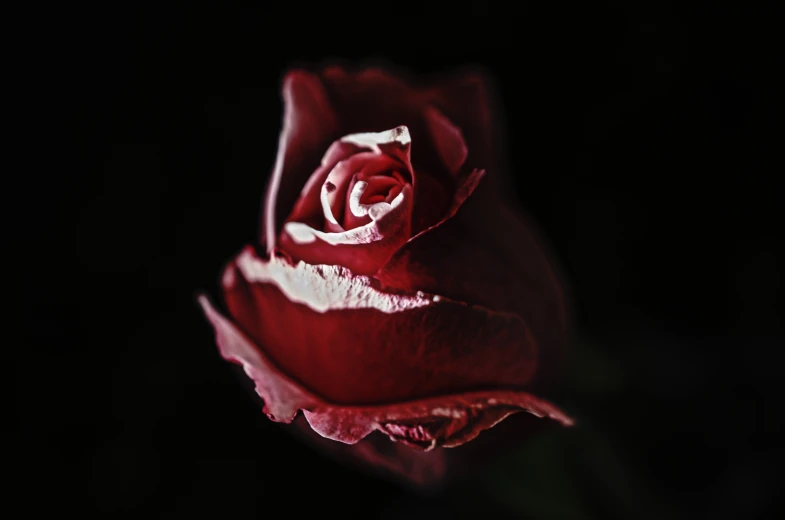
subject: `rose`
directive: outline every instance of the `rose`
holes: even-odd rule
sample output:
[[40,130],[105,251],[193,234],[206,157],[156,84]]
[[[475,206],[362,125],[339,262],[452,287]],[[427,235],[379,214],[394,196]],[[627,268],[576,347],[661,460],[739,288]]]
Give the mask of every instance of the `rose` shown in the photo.
[[566,339],[567,320],[563,290],[539,239],[503,201],[496,186],[484,180],[501,170],[484,78],[476,73],[428,87],[418,87],[376,68],[355,72],[333,67],[315,74],[300,70],[289,72],[282,83],[285,111],[277,158],[265,200],[262,243],[248,246],[227,266],[222,280],[227,316],[217,311],[203,295],[199,300],[214,329],[222,356],[243,366],[264,401],[264,410],[273,420],[288,423],[301,411],[312,429],[325,438],[353,445],[376,430],[407,446],[425,450],[462,445],[515,412],[525,411],[570,425],[572,420],[555,406],[530,391],[553,373]]

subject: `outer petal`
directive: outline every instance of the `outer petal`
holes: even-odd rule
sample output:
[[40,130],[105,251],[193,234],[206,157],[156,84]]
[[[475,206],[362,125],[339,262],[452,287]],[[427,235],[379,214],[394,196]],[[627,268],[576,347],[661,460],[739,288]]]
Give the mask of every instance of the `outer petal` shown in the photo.
[[342,129],[346,133],[376,132],[380,129],[404,125],[409,128],[413,141],[418,142],[428,139],[429,134],[424,122],[422,112],[427,105],[423,93],[407,82],[379,68],[369,68],[353,71],[339,67],[328,67],[322,71],[321,76],[328,94],[338,116]]
[[[492,115],[498,118],[498,110],[494,110],[494,87],[487,74],[477,69],[467,70],[433,79],[429,85],[417,82],[415,78],[401,70],[391,73],[392,67],[382,67],[371,67],[354,70],[338,67],[329,67],[322,72],[326,87],[343,125],[354,131],[370,131],[376,128],[405,124],[411,127],[415,142],[427,137],[433,137],[433,144],[450,169],[454,171],[454,164],[464,164],[458,158],[468,156],[467,169],[482,168],[497,168],[496,160],[500,152],[501,138],[498,121],[492,121]],[[443,130],[451,127],[458,131],[463,145],[452,139],[446,149]],[[415,157],[415,163],[420,164],[421,157]]]
[[526,413],[515,413],[468,444],[461,445],[460,449],[437,448],[432,450],[412,449],[402,442],[390,442],[389,438],[377,431],[353,445],[336,442],[321,436],[313,430],[303,416],[298,416],[293,423],[293,431],[316,448],[341,462],[405,485],[421,489],[436,490],[469,474],[474,474],[504,455],[507,450],[519,446],[522,439],[526,439],[544,430],[561,426],[558,421],[541,421],[537,416]]
[[455,187],[471,172],[476,169],[484,169],[493,173],[486,182],[491,186],[492,199],[510,192],[510,181],[505,160],[507,151],[505,127],[492,78],[482,69],[474,67],[444,75],[432,76],[425,81],[397,68],[388,65],[384,67],[351,68],[329,67],[321,72],[326,90],[338,113],[341,124],[354,131],[369,131],[384,125],[406,124],[410,128],[414,142],[420,142],[428,138],[427,146],[418,146],[413,151],[413,161],[419,172],[427,173],[429,178],[422,181],[433,185],[429,189],[431,206],[425,206],[416,201],[413,229],[417,233],[435,224],[444,214],[434,210],[438,203],[440,187],[445,190],[441,211],[450,205],[449,199]]
[[461,130],[456,126],[436,108],[432,106],[427,106],[424,111],[424,116],[430,131],[434,147],[440,156],[444,165],[452,176],[457,176],[465,162],[468,155],[468,149],[463,137]]
[[465,71],[443,78],[424,92],[428,103],[438,108],[455,125],[460,128],[468,149],[467,160],[470,167],[485,168],[495,172],[499,170],[498,159],[502,157],[500,121],[493,121],[492,117],[498,118],[501,111],[493,109],[495,99],[492,83],[487,74],[475,69]]
[[567,313],[566,291],[552,257],[532,229],[510,210],[499,203],[486,205],[487,199],[471,196],[455,215],[415,237],[402,247],[375,276],[389,290],[420,290],[440,294],[453,299],[472,302],[522,317],[540,348],[540,354],[543,365],[538,371],[538,379],[547,381],[558,368],[568,336],[570,318]]
[[306,383],[311,391],[335,403],[359,405],[398,402],[453,392],[524,386],[531,380],[537,365],[537,349],[524,322],[514,314],[502,313],[428,294],[381,291],[373,279],[355,274],[343,267],[300,263],[293,265],[285,258],[259,259],[251,248],[246,248],[227,269],[224,280],[225,300],[233,320],[256,345],[263,346],[265,354],[294,379]]
[[438,449],[427,451],[412,449],[404,444],[393,442],[380,433],[372,434],[357,443],[352,445],[334,441],[323,437],[313,430],[302,414],[293,421],[293,432],[306,442],[337,461],[363,471],[372,473],[382,478],[390,479],[417,489],[434,489],[443,485],[448,476],[452,476],[455,472],[449,456],[459,450],[452,450]]
[[338,135],[339,131],[337,118],[321,82],[317,76],[304,71],[296,70],[288,73],[284,79],[282,91],[285,104],[283,126],[280,136],[276,161],[265,196],[262,240],[269,252],[274,248],[280,227],[292,208],[306,182],[319,164],[323,154],[330,144]]
[[547,416],[565,425],[572,425],[572,420],[553,405],[526,392],[509,390],[468,392],[428,398],[392,404],[371,406],[344,406],[331,403],[299,385],[279,368],[231,321],[224,317],[213,308],[205,296],[201,296],[200,301],[206,315],[215,329],[219,348],[224,358],[242,365],[246,374],[255,381],[257,394],[265,401],[264,411],[274,420],[287,423],[293,420],[298,410],[302,410],[312,429],[325,438],[353,445],[375,431],[380,431],[394,441],[400,442],[410,447],[427,451],[439,446],[454,447],[473,439],[482,431],[493,426],[512,413],[527,411],[538,417]]
[[[323,220],[322,204],[320,198],[323,185],[337,164],[359,151],[359,147],[354,144],[339,140],[334,142],[323,156],[321,163],[305,184],[287,220],[292,220],[311,225],[318,228]],[[283,219],[277,225],[283,224]]]

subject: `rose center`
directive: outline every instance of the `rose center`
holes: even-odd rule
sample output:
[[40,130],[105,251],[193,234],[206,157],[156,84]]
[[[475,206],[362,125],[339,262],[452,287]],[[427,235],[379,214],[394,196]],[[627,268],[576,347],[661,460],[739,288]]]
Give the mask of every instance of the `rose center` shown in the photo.
[[366,156],[362,164],[356,164],[356,160],[343,161],[337,165],[324,182],[321,192],[321,202],[325,219],[323,232],[340,232],[356,228],[367,224],[373,219],[374,211],[378,211],[384,206],[378,206],[379,210],[373,209],[379,205],[390,205],[406,185],[411,183],[409,175],[400,171],[401,166],[395,159],[388,156]]

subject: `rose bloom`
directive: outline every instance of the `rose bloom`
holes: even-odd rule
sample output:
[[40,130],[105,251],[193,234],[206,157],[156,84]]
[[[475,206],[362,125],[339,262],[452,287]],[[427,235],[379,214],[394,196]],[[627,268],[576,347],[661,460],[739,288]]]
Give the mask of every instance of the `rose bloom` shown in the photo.
[[[276,162],[266,193],[260,242],[248,245],[226,268],[222,280],[225,311],[220,313],[203,295],[199,300],[215,331],[222,357],[241,365],[264,403],[264,410],[272,420],[289,423],[302,411],[301,425],[337,446],[352,445],[354,455],[416,481],[437,480],[444,472],[443,449],[463,445],[518,411],[570,425],[573,421],[554,405],[532,393],[554,379],[568,334],[568,318],[561,279],[531,228],[505,203],[500,190],[503,168],[491,113],[487,79],[475,72],[423,86],[376,68],[353,71],[331,66],[316,73],[291,70],[283,80],[284,118]],[[379,448],[380,440],[397,445]]]

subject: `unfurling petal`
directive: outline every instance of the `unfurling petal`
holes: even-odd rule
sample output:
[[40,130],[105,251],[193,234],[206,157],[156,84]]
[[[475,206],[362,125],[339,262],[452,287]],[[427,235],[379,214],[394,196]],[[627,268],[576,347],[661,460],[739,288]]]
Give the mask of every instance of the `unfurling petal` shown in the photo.
[[215,331],[223,357],[243,366],[245,373],[255,381],[257,394],[265,401],[264,411],[274,420],[289,423],[301,409],[313,430],[325,438],[349,444],[357,443],[374,431],[379,431],[392,439],[417,449],[428,450],[441,446],[454,447],[474,439],[481,431],[491,427],[511,414],[525,410],[539,417],[548,417],[566,425],[572,425],[572,420],[552,404],[523,391],[493,390],[454,393],[438,396],[377,405],[341,405],[327,400],[302,386],[284,371],[233,322],[217,312],[203,295],[200,302]]
[[279,140],[277,157],[264,199],[263,242],[269,252],[275,247],[277,235],[284,221],[313,170],[320,163],[320,159],[338,132],[338,119],[318,76],[301,70],[289,72],[284,79],[282,90],[285,107],[283,125]]
[[295,222],[287,222],[280,239],[279,247],[293,259],[311,264],[321,264],[338,265],[351,269],[355,274],[372,275],[407,241],[411,231],[411,218],[413,197],[410,186],[406,186],[391,203],[381,202],[373,205],[368,214],[370,222],[363,226],[340,232],[322,232],[306,224]]
[[[410,291],[414,289],[437,293],[460,301],[469,301],[521,316],[526,323],[539,347],[542,364],[538,369],[537,383],[554,379],[567,341],[570,319],[563,279],[545,245],[532,228],[511,210],[499,204],[463,214],[464,206],[451,218],[415,237],[400,249],[375,276],[390,290]],[[478,203],[478,199],[470,198],[466,205]]]
[[[345,136],[331,146],[320,167],[309,180],[285,225],[278,244],[279,249],[295,260],[313,264],[341,265],[350,269],[357,274],[372,275],[411,237],[414,199],[411,182],[415,181],[410,159],[411,139],[407,127],[401,126],[384,132],[352,134]],[[384,183],[375,177],[388,174],[391,183],[398,185],[393,198],[365,204],[360,200],[369,182],[376,188]],[[406,179],[401,181],[401,172]],[[340,222],[335,213],[341,216]]]
[[383,291],[372,278],[357,275],[344,267],[290,262],[285,258],[273,257],[269,260],[258,258],[251,248],[246,248],[226,270],[224,290],[227,307],[235,323],[279,367],[318,395],[335,403],[359,405],[401,401],[447,393],[505,387],[521,387],[529,382],[537,366],[537,349],[523,320],[513,314],[497,312],[434,295]]

